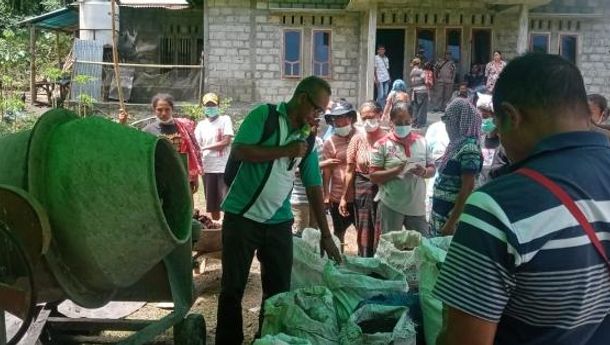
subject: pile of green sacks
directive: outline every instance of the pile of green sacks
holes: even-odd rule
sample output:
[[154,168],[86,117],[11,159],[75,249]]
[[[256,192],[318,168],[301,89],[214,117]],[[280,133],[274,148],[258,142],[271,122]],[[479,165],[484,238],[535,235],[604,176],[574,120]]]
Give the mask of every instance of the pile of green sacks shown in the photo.
[[319,344],[324,345],[353,344],[393,344],[415,345],[416,333],[406,306],[391,306],[361,303],[375,297],[408,292],[408,287],[405,275],[380,259],[344,256],[342,265],[338,265],[319,254],[319,234],[314,230],[305,229],[302,238],[293,238],[293,256],[292,291],[276,295],[268,299],[265,304],[262,337],[257,344]]
[[381,297],[407,293],[412,279],[419,288],[419,296],[423,317],[423,326],[426,344],[435,344],[442,325],[442,302],[432,297],[431,293],[450,244],[452,237],[426,239],[411,231],[392,232],[382,235],[382,251],[374,258],[344,256],[342,265],[337,265],[326,257],[321,257],[319,249],[319,231],[307,228],[302,238],[295,238],[293,242],[294,262],[292,276],[292,291],[274,296],[266,300],[262,337],[255,344],[261,345],[274,344],[319,344],[323,345],[388,344],[416,345],[415,325],[409,315],[409,310],[406,306],[386,305],[382,303],[364,303]]

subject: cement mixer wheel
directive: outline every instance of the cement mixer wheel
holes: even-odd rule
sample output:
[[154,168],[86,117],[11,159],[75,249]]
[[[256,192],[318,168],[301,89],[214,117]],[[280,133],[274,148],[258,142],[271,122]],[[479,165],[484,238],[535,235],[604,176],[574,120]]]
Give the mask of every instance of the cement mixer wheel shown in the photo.
[[174,345],[206,345],[206,327],[203,315],[199,314],[190,314],[182,321],[174,326]]

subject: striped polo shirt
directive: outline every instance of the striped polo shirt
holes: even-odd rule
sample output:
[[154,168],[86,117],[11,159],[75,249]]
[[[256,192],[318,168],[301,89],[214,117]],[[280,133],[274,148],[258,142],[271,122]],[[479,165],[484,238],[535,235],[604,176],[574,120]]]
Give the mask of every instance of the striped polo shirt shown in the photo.
[[[498,324],[495,344],[506,345],[511,344],[595,345],[610,344],[610,275],[607,267],[574,217],[548,190],[527,177],[516,174],[509,174],[487,184],[470,196],[433,293],[446,304],[481,319],[487,320]],[[538,171],[558,184],[572,197],[594,227],[608,254],[610,254],[610,146],[607,138],[595,132],[569,132],[548,137],[538,144],[533,155],[513,168],[527,167]]]
[[[305,187],[322,185],[317,151],[314,147],[301,164],[301,158],[282,157],[272,161],[259,163],[242,162],[224,201],[221,206],[224,212],[242,216],[260,223],[275,224],[292,220],[293,216],[290,205],[290,195],[294,184],[296,169],[300,168],[300,177]],[[265,122],[268,116],[268,106],[264,104],[253,109],[243,121],[233,141],[233,145],[257,145],[263,133]],[[277,107],[279,127],[261,146],[283,146],[297,140],[303,140],[300,128],[292,129],[287,114],[286,103],[281,102]]]

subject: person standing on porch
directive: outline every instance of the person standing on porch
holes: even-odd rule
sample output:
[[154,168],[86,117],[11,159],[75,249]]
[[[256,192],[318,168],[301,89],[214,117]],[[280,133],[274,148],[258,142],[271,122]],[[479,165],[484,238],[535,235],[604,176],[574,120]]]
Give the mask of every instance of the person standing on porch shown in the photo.
[[377,50],[377,54],[374,60],[374,78],[375,84],[377,88],[377,102],[383,106],[385,105],[386,98],[389,92],[390,84],[389,64],[389,60],[385,53],[385,45],[378,45]]
[[506,66],[506,62],[502,60],[502,53],[498,50],[494,51],[493,60],[487,64],[485,69],[486,85],[487,90],[489,93],[493,93],[495,86],[496,82],[499,78],[500,74],[505,67]]
[[[314,209],[315,217],[321,231],[320,248],[333,260],[341,263],[341,255],[334,243],[324,212],[322,184],[317,153],[315,149],[308,150],[307,141],[302,138],[309,135],[309,128],[324,111],[329,101],[331,90],[327,81],[311,75],[299,83],[290,101],[272,105],[263,104],[256,107],[247,115],[235,136],[231,153],[235,159],[241,162],[229,187],[228,194],[221,207],[225,213],[222,229],[222,275],[217,317],[216,344],[237,345],[243,343],[242,299],[248,279],[251,264],[255,253],[261,265],[262,297],[259,319],[259,333],[261,328],[265,300],[276,294],[289,291],[293,258],[292,230],[293,216],[290,205],[290,195],[298,166],[310,206]],[[266,131],[268,119],[277,122],[273,131]]]
[[416,129],[426,127],[427,123],[427,116],[429,97],[429,91],[426,85],[426,72],[421,67],[421,60],[418,58],[414,58],[411,63],[412,69],[410,74],[413,97],[412,95],[412,104],[413,110],[412,114],[413,118],[413,128]]
[[444,111],[452,95],[456,71],[456,67],[450,52],[446,52],[444,58],[438,61],[434,67],[436,83],[435,88],[435,102],[434,106],[436,111]]
[[231,140],[234,135],[231,118],[229,116],[220,114],[219,105],[219,97],[214,93],[208,93],[204,95],[202,100],[205,119],[199,122],[195,130],[195,137],[200,149],[202,162],[204,171],[203,176],[206,210],[211,216],[212,220],[219,220],[221,215],[220,206],[226,195],[227,191],[227,187],[224,181],[224,173],[230,151]]

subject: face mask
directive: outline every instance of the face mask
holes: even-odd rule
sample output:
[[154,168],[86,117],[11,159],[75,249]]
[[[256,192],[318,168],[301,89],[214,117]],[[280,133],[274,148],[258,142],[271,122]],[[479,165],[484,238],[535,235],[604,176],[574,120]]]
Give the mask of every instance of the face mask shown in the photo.
[[167,120],[159,120],[160,123],[164,125],[167,125],[174,124],[174,120],[175,119],[171,118]]
[[409,135],[412,129],[412,126],[408,125],[410,126],[395,126],[394,131],[395,135],[399,138],[404,138]]
[[367,119],[366,121],[365,119],[363,126],[366,132],[372,132],[376,131],[379,127],[379,121],[376,119]]
[[348,136],[351,131],[352,127],[351,125],[347,125],[349,126],[339,127],[335,128],[335,133],[340,136],[343,137]]
[[496,128],[495,124],[492,118],[487,118],[482,120],[481,129],[483,133],[488,134],[494,131]]
[[205,107],[204,112],[204,114],[208,117],[213,118],[219,115],[219,108],[217,107]]

